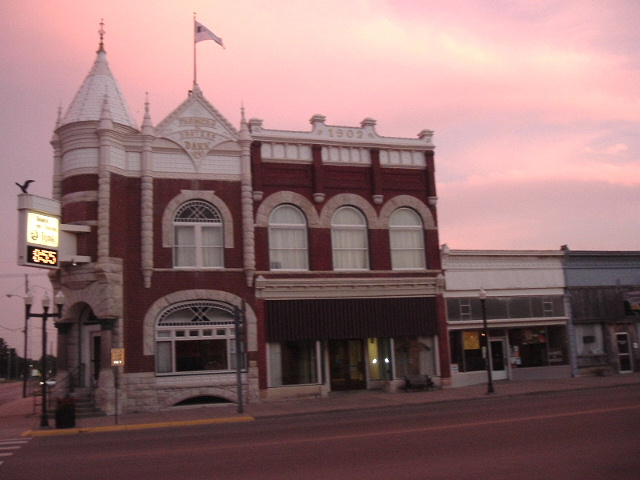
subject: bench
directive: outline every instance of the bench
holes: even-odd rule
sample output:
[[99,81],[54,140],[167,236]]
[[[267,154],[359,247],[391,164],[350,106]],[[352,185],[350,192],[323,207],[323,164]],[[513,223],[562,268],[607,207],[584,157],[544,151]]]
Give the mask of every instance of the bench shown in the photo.
[[405,375],[405,391],[418,390],[428,390],[436,387],[436,385],[433,381],[430,376],[426,374],[420,375]]

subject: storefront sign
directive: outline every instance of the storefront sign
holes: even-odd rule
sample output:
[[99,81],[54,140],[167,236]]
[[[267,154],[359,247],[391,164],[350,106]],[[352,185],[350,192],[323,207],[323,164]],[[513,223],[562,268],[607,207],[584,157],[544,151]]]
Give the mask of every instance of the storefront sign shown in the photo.
[[466,331],[462,332],[463,336],[463,344],[465,350],[475,350],[480,349],[480,332],[476,331]]
[[125,349],[123,348],[112,348],[111,351],[111,365],[114,366],[124,366],[125,364]]

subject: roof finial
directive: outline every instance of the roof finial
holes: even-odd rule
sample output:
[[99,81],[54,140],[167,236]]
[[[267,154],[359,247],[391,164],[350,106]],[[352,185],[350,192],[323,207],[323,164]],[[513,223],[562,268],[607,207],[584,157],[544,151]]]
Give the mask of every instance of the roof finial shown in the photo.
[[145,113],[143,119],[142,126],[141,124],[143,134],[151,135],[153,132],[153,125],[151,121],[150,112],[149,92],[145,92]]
[[61,102],[58,108],[57,113],[56,128],[60,126],[62,121],[62,110],[63,110]]
[[104,43],[103,41],[105,33],[106,33],[104,29],[104,22],[102,18],[100,24],[100,29],[98,32],[100,36],[100,41],[99,48],[98,52],[105,52],[104,47]]

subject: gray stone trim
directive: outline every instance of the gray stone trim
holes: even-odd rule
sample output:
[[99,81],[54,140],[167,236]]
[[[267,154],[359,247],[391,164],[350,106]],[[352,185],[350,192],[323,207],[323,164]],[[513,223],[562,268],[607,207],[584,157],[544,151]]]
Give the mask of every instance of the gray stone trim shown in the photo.
[[[242,298],[228,292],[213,290],[196,289],[192,290],[184,290],[172,293],[160,298],[153,303],[145,315],[143,323],[143,355],[155,355],[155,327],[158,317],[163,310],[169,306],[176,303],[200,299],[222,301],[240,307],[242,303]],[[257,322],[255,313],[247,303],[246,305],[247,335],[248,350],[253,351],[257,350]]]
[[313,204],[305,197],[297,193],[289,191],[280,191],[271,195],[264,200],[259,207],[256,213],[256,226],[263,227],[268,227],[268,221],[271,211],[278,206],[284,204],[291,204],[296,206],[301,209],[306,216],[309,228],[316,228],[321,226],[320,220]]
[[379,229],[385,227],[381,223],[379,218],[370,202],[358,195],[349,193],[337,195],[328,200],[321,211],[320,218],[320,226],[326,228],[331,228],[331,219],[335,211],[341,207],[350,205],[359,208],[367,219],[368,229]]
[[392,198],[384,204],[380,211],[379,219],[382,226],[388,229],[390,217],[396,209],[403,207],[407,207],[413,209],[422,217],[424,229],[427,230],[431,230],[436,228],[435,222],[432,214],[429,208],[425,204],[415,197],[408,195],[400,195]]
[[234,248],[234,227],[233,216],[230,211],[225,202],[212,191],[182,190],[180,194],[173,198],[168,204],[163,214],[162,221],[162,246],[170,249],[173,245],[172,237],[173,233],[173,219],[175,212],[180,205],[190,200],[197,199],[201,199],[209,202],[217,208],[223,219],[225,248]]
[[98,198],[98,192],[94,190],[89,191],[80,191],[64,195],[62,198],[62,205],[63,207],[73,203],[86,202],[97,202]]

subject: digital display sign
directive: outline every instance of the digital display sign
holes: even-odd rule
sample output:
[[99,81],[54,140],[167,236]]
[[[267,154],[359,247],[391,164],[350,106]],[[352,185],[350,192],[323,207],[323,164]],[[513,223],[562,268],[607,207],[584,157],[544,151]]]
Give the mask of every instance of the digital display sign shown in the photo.
[[58,268],[58,254],[57,250],[27,245],[26,263],[35,266],[51,268]]

